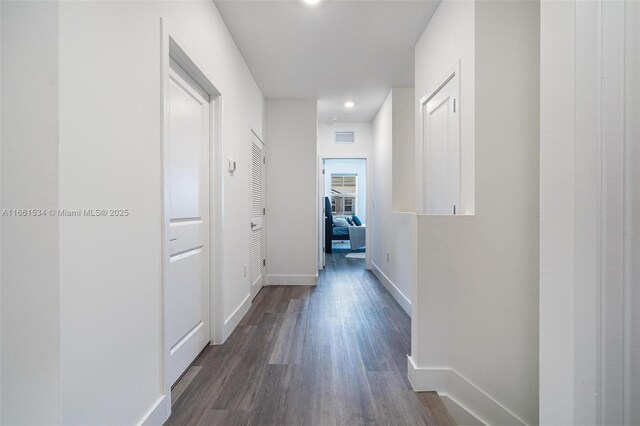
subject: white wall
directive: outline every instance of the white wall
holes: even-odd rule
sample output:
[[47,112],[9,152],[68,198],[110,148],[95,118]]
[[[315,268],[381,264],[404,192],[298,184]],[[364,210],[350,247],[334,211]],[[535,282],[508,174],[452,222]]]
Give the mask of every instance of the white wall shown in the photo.
[[541,71],[540,290],[540,424],[640,424],[640,410],[636,401],[640,400],[640,346],[638,274],[638,166],[640,159],[640,125],[637,119],[640,109],[640,6],[635,2],[559,2],[543,1],[541,6]]
[[640,3],[627,0],[625,4],[624,24],[625,32],[625,100],[624,111],[626,159],[625,168],[625,221],[626,233],[625,264],[627,268],[625,274],[625,299],[629,301],[625,311],[625,330],[627,330],[625,348],[625,358],[628,363],[625,367],[625,421],[630,424],[640,424],[640,404],[635,404],[631,401],[640,401],[640,288],[637,284],[640,280],[640,219],[640,163],[640,120],[636,120],[640,115]]
[[440,5],[416,48],[416,97],[421,96],[441,67],[450,68],[455,59],[462,58],[462,89],[461,102],[463,143],[475,142],[475,216],[418,216],[417,281],[412,301],[412,347],[410,373],[414,387],[442,392],[488,424],[536,424],[538,420],[538,201],[539,32],[538,7],[537,2],[460,2],[444,0]]
[[318,243],[317,224],[319,219],[317,214],[319,195],[317,189],[318,158],[317,139],[317,108],[315,100],[268,100],[266,104],[266,197],[267,220],[266,235],[267,269],[267,284],[282,285],[314,285],[317,277],[317,251]]
[[[372,130],[371,123],[361,122],[343,123],[339,122],[331,123],[318,122],[318,156],[324,156],[349,157],[358,158],[365,157],[371,154],[372,144]],[[334,133],[337,131],[355,131],[355,139],[353,144],[339,143],[334,143]]]
[[[413,184],[401,178],[403,173],[396,173],[395,168],[405,166],[395,158],[397,152],[402,152],[400,159],[408,146],[413,146],[413,89],[392,89],[374,119],[373,124],[372,200],[371,241],[371,255],[372,269],[381,281],[407,313],[410,313],[412,287],[415,280],[415,213],[395,213],[392,207],[392,200],[396,194],[404,191]],[[405,201],[414,195],[410,191]],[[405,116],[408,109],[409,119]]]
[[[0,400],[2,407],[1,424],[57,424],[62,423],[60,353],[60,296],[58,262],[58,220],[53,217],[3,217],[1,221],[1,243],[4,248],[0,268],[2,273],[1,322],[2,349],[1,360],[2,394]],[[2,103],[1,120],[2,124],[1,169],[2,193],[0,203],[5,209],[49,209],[58,207],[58,166],[57,161],[58,139],[58,71],[57,67],[58,5],[53,2],[1,2],[0,6],[2,19],[2,79],[1,83]]]
[[415,198],[416,194],[415,183],[415,122],[413,101],[415,96],[415,88],[393,88],[392,129],[393,135],[392,158],[392,183],[393,187],[392,198],[392,207],[394,212],[415,212]]
[[353,174],[357,175],[357,188],[356,209],[355,213],[361,220],[363,224],[366,224],[367,215],[367,172],[366,174],[367,165],[365,159],[331,159],[325,161],[324,166],[325,171],[324,180],[324,196],[331,197],[331,178],[332,174]]
[[[361,122],[341,123],[343,122],[329,123],[319,122],[317,142],[318,148],[318,156],[323,157],[348,158],[366,158],[371,156],[373,139],[371,123]],[[337,131],[355,131],[355,136],[353,144],[334,142],[334,133]],[[358,210],[360,218],[366,220],[366,191],[361,194]],[[326,182],[329,175],[325,174],[325,190],[329,191]],[[366,189],[364,185],[359,188]]]
[[[13,121],[15,128],[3,128],[3,206],[81,208],[129,208],[129,217],[105,218],[74,217],[32,224],[28,221],[3,222],[3,245],[14,247],[12,258],[3,253],[3,326],[16,332],[2,336],[11,349],[3,352],[3,423],[137,424],[162,396],[161,369],[161,148],[160,17],[164,17],[175,36],[183,43],[223,95],[222,139],[224,156],[238,160],[238,171],[224,180],[224,227],[226,234],[224,256],[224,315],[227,319],[249,295],[249,280],[243,276],[243,265],[249,263],[249,197],[250,129],[262,134],[264,99],[212,2],[98,2],[23,3],[3,5],[3,64],[13,65],[3,70],[3,97],[12,96],[12,110],[3,110],[3,123]],[[46,349],[34,351],[34,344]]]
[[[459,111],[461,123],[460,131],[461,145],[461,198],[462,214],[473,214],[475,207],[475,125],[475,100],[476,94],[474,72],[475,68],[474,19],[474,1],[443,0],[430,21],[425,31],[415,47],[415,100],[417,106],[422,97],[432,94],[444,81],[460,59],[461,63]],[[415,141],[419,144],[422,138],[420,126],[420,111],[418,107],[415,111]],[[421,181],[416,181],[416,190],[421,192]],[[414,161],[423,161],[419,157]]]

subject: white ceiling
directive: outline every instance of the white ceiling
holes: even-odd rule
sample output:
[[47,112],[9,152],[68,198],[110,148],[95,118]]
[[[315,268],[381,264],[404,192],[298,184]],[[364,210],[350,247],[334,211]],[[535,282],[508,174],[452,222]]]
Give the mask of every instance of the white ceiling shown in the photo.
[[[412,87],[414,83],[414,46],[426,27],[440,0],[384,1],[351,0],[335,1],[324,0],[312,7],[299,0],[272,1],[216,0],[216,5],[264,95],[268,99],[318,98],[318,117],[320,121],[330,121],[331,116],[337,116],[341,122],[372,121],[391,87]],[[343,105],[346,100],[353,100],[357,105],[348,111]]]

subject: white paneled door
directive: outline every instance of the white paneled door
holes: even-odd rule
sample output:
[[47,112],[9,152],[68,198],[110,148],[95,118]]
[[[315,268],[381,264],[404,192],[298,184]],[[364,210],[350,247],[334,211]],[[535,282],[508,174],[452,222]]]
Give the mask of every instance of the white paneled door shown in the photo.
[[422,111],[424,148],[424,164],[426,168],[424,187],[425,192],[423,199],[426,203],[424,207],[427,214],[436,214],[447,215],[460,213],[460,175],[461,169],[459,115],[459,107],[457,99],[458,89],[458,75],[457,73],[433,95],[423,107]]
[[251,292],[253,298],[263,286],[264,279],[265,259],[265,229],[264,225],[265,211],[265,167],[264,144],[252,133],[252,145],[251,196],[251,255],[250,259],[251,285]]
[[210,109],[209,96],[172,60],[170,71],[169,96],[169,145],[167,154],[166,189],[168,194],[169,240],[168,278],[165,304],[170,352],[168,368],[170,383],[174,384],[210,340],[210,272],[209,252],[210,248],[209,233],[209,165]]

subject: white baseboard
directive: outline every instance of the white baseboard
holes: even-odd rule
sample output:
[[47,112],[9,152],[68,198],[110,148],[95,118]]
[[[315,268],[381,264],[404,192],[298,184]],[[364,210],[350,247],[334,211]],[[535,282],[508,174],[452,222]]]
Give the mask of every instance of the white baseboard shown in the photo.
[[313,286],[317,285],[318,274],[314,275],[266,275],[266,285],[273,285],[296,286]]
[[411,316],[411,302],[393,283],[381,270],[376,264],[372,262],[371,265],[371,269],[374,274],[380,281],[408,315]]
[[169,416],[171,412],[170,399],[166,395],[162,395],[149,410],[145,415],[141,421],[139,422],[139,426],[162,426]]
[[478,387],[451,368],[421,368],[416,366],[413,359],[409,355],[408,360],[408,378],[415,391],[435,391],[443,397],[448,399],[463,411],[457,410],[450,410],[451,415],[457,414],[454,420],[458,425],[467,423],[472,418],[485,425],[511,425],[526,426],[525,422],[520,419]]
[[223,328],[223,332],[222,339],[221,343],[224,343],[251,307],[251,294],[246,296],[246,297],[231,315],[224,321]]
[[439,394],[440,398],[443,404],[453,419],[457,426],[484,426],[483,422],[482,422],[471,414],[449,397],[443,394]]

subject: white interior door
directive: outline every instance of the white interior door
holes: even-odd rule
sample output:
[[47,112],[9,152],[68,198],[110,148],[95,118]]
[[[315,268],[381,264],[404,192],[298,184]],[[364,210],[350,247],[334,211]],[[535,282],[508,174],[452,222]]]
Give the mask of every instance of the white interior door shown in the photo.
[[168,336],[170,345],[169,370],[170,383],[174,383],[209,342],[210,332],[210,271],[209,252],[210,248],[209,233],[209,162],[210,110],[209,96],[172,60],[170,72],[169,95],[169,139],[166,177],[167,181],[169,230],[169,251],[166,300]]
[[457,100],[458,86],[457,72],[423,107],[423,137],[425,149],[424,154],[425,175],[424,190],[425,210],[427,214],[456,214],[460,212],[460,137]]
[[263,286],[264,279],[265,259],[265,237],[264,233],[265,229],[264,225],[265,211],[265,166],[264,145],[256,136],[252,134],[252,160],[251,183],[251,255],[250,259],[251,283],[251,293],[254,298]]

